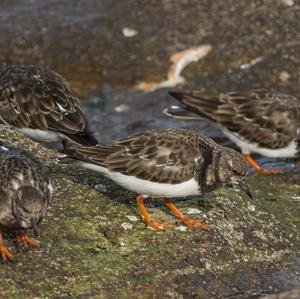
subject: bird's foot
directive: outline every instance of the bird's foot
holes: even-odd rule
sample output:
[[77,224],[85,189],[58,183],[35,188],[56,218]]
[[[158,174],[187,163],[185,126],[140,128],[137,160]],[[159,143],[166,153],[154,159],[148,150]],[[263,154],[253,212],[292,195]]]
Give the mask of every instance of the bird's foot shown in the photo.
[[172,225],[161,222],[160,221],[152,220],[145,207],[143,200],[143,196],[142,195],[138,195],[140,196],[137,196],[137,202],[141,212],[143,216],[148,227],[157,231],[158,230],[172,227]]
[[173,227],[173,225],[164,223],[160,221],[152,220],[151,220],[147,222],[147,226],[152,229],[157,230],[159,230]]
[[205,230],[208,230],[208,226],[200,220],[198,219],[190,219],[185,216],[173,203],[171,199],[167,198],[166,197],[165,202],[167,207],[169,207],[180,220],[182,222],[188,227],[190,228],[195,227]]
[[191,228],[199,228],[203,230],[208,230],[208,225],[204,223],[199,219],[193,219],[185,218],[180,220],[188,227]]
[[13,256],[7,248],[2,245],[0,245],[0,256],[3,261],[12,260],[13,258]]
[[24,234],[20,235],[19,235],[10,241],[17,244],[20,243],[25,247],[26,247],[26,248],[30,246],[34,247],[38,245],[39,243],[39,242],[31,238]]

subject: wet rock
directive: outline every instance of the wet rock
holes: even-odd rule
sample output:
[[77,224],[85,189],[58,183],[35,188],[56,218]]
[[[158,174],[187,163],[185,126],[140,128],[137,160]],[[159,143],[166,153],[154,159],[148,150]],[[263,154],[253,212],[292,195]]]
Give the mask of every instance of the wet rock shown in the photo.
[[278,76],[281,81],[284,82],[288,81],[290,78],[290,76],[288,72],[284,71],[283,71],[279,73],[279,76]]
[[284,292],[283,292],[279,294],[269,295],[261,297],[261,299],[296,299],[300,298],[300,288],[296,288],[290,291]]
[[107,191],[107,186],[103,184],[97,184],[96,186],[95,184],[95,189],[103,193],[106,193]]
[[[184,72],[186,84],[216,91],[253,87],[261,88],[262,81],[268,87],[274,87],[278,84],[277,75],[284,65],[297,83],[299,60],[298,28],[300,16],[299,8],[292,0],[270,1],[241,1],[229,0],[203,1],[193,0],[185,1],[153,0],[147,1],[141,5],[139,0],[113,2],[109,0],[88,1],[62,0],[43,1],[21,0],[10,1],[6,0],[0,3],[0,56],[8,56],[24,63],[34,63],[50,67],[61,73],[69,80],[76,91],[86,95],[106,83],[130,88],[141,82],[159,82],[165,79],[170,64],[169,60],[172,55],[187,48],[207,43],[212,45],[214,49],[212,53],[202,60],[189,66]],[[279,88],[300,93],[297,85],[291,90],[292,82],[287,85],[281,84]],[[259,57],[263,59],[245,70],[239,67],[256,61]]]
[[[7,298],[33,297],[46,298],[102,297],[107,298],[192,298],[256,298],[262,295],[289,290],[300,285],[300,269],[299,172],[292,171],[286,175],[264,178],[251,174],[248,180],[256,199],[250,202],[234,190],[224,188],[204,197],[177,201],[177,205],[185,212],[200,210],[192,217],[201,217],[211,227],[209,232],[189,230],[179,224],[176,229],[157,232],[149,230],[142,221],[133,199],[135,195],[122,189],[101,176],[89,171],[55,164],[55,153],[42,147],[11,130],[0,127],[0,137],[10,143],[29,149],[41,157],[47,167],[54,186],[54,198],[47,217],[41,227],[40,247],[31,251],[21,250],[12,264],[0,264],[0,297]],[[23,63],[33,63],[51,67],[66,77],[77,92],[84,95],[92,93],[86,102],[85,110],[92,127],[102,142],[108,142],[135,132],[156,127],[182,127],[200,130],[222,141],[221,132],[206,122],[187,122],[171,119],[161,114],[162,109],[174,103],[163,89],[147,93],[141,93],[133,89],[140,82],[159,82],[165,79],[170,64],[169,58],[178,51],[204,44],[213,45],[213,51],[201,61],[190,65],[182,72],[186,83],[178,88],[196,88],[208,93],[267,87],[299,96],[299,28],[300,11],[295,1],[245,1],[151,0],[142,4],[139,0],[113,2],[109,0],[89,1],[61,1],[3,0],[0,5],[0,56],[9,56]],[[149,200],[150,212],[157,218],[167,222],[175,222],[173,216],[165,210],[157,200]],[[96,185],[109,186],[104,195],[94,189]],[[129,223],[128,215],[137,215],[137,221]],[[122,227],[125,222],[133,227],[127,230]],[[290,77],[280,75],[283,70]]]
[[[176,219],[156,200],[149,200],[148,205],[155,202],[149,210],[153,217],[172,223],[178,228],[157,232],[147,229],[140,216],[134,201],[134,195],[111,183],[110,187],[105,196],[93,188],[95,185],[107,182],[102,176],[86,170],[58,165],[55,160],[56,154],[31,141],[14,131],[0,126],[0,138],[10,144],[29,149],[40,157],[47,168],[54,187],[54,197],[48,214],[41,227],[40,245],[37,249],[21,250],[15,257],[14,263],[0,265],[0,294],[2,298],[34,297],[45,298],[69,297],[140,298],[141,291],[146,298],[248,298],[287,290],[300,285],[300,267],[299,250],[300,246],[299,217],[299,177],[292,173],[286,176],[260,177],[253,174],[247,179],[256,199],[251,202],[239,193],[229,188],[223,188],[200,199],[195,197],[184,200],[175,200],[177,206],[185,212],[198,212],[209,226],[209,233],[194,229],[190,230],[176,223]],[[197,213],[192,217],[200,217]]]

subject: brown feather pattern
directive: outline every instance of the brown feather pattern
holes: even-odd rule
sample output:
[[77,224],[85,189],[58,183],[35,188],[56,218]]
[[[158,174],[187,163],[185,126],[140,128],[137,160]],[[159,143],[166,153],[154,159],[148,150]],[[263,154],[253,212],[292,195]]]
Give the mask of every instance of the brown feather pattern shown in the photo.
[[98,145],[91,147],[82,147],[65,151],[67,155],[73,158],[104,167],[112,171],[119,172],[123,174],[154,182],[176,184],[189,180],[195,176],[195,167],[204,162],[203,156],[218,146],[214,141],[193,131],[181,129],[156,129],[145,132],[136,134],[108,145]]
[[247,141],[255,143],[262,147],[272,149],[278,149],[286,147],[294,140],[299,141],[300,111],[300,100],[290,95],[279,93],[275,93],[264,90],[255,90],[248,92],[233,92],[221,94],[217,97],[204,95],[196,90],[189,94],[175,92],[170,94],[182,103],[188,109],[205,118],[212,120]]
[[4,151],[2,144],[0,144],[0,229],[2,226],[9,227],[17,226],[15,227],[18,228],[12,210],[12,199],[17,189],[21,187],[33,187],[41,193],[45,201],[43,209],[40,216],[42,217],[46,210],[52,195],[49,188],[49,180],[39,159],[29,152],[19,149],[4,145],[6,148]]
[[64,78],[57,73],[51,70],[44,70],[35,66],[28,65],[24,66],[18,66],[8,67],[0,76],[0,117],[9,125],[19,128],[28,128],[61,132],[72,139],[72,135],[78,135],[83,136],[91,133],[86,120],[81,109],[79,101]]

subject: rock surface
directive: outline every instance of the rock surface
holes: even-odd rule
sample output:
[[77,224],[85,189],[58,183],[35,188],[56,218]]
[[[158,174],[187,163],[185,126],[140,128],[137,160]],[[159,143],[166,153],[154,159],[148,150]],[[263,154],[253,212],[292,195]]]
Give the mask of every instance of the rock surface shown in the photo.
[[289,291],[278,294],[268,295],[261,298],[263,299],[296,299],[300,298],[300,288],[296,288]]
[[[0,138],[10,144],[26,148],[37,154],[46,165],[54,187],[54,197],[46,220],[41,227],[40,246],[36,249],[13,251],[15,258],[13,263],[2,263],[0,269],[0,298],[89,298],[94,296],[100,298],[257,298],[260,294],[273,293],[299,286],[300,282],[299,271],[300,225],[299,210],[300,190],[297,173],[267,178],[252,175],[247,179],[256,199],[251,201],[233,189],[223,188],[202,198],[192,198],[177,201],[177,206],[193,217],[201,217],[208,223],[210,230],[205,232],[199,230],[171,229],[166,231],[156,232],[147,228],[141,219],[132,194],[124,190],[97,174],[76,168],[58,165],[55,159],[56,154],[29,140],[14,131],[0,126]],[[168,222],[175,222],[174,216],[159,201],[149,200],[147,204],[153,216]],[[99,183],[107,186],[106,193],[102,194],[93,187]]]
[[[40,156],[46,165],[54,185],[54,198],[47,217],[41,228],[40,245],[38,249],[15,251],[14,263],[0,264],[0,298],[242,298],[258,298],[264,295],[286,291],[300,286],[300,200],[299,171],[294,171],[282,176],[262,177],[251,174],[248,179],[256,199],[251,201],[232,189],[224,188],[202,198],[178,199],[177,204],[183,211],[193,213],[192,217],[202,217],[209,225],[211,231],[185,230],[184,225],[168,231],[155,232],[146,228],[134,201],[135,194],[127,192],[101,176],[88,171],[58,165],[55,161],[56,154],[12,131],[0,126],[0,138],[11,144],[27,148]],[[217,0],[179,0],[119,1],[103,0],[91,1],[59,0],[42,1],[28,0],[2,0],[0,6],[0,57],[6,56],[22,63],[33,63],[52,68],[64,75],[78,93],[88,97],[84,104],[88,118],[99,139],[104,142],[153,127],[183,127],[201,130],[213,137],[220,138],[220,132],[206,122],[186,122],[174,120],[162,115],[161,109],[173,103],[166,95],[166,89],[144,94],[135,90],[139,82],[165,81],[170,64],[169,58],[180,50],[204,44],[212,45],[213,51],[202,60],[187,67],[183,72],[186,82],[179,87],[183,89],[197,88],[205,92],[217,92],[258,88],[270,88],[296,95],[300,94],[299,20],[300,16],[299,1],[273,0],[229,1]],[[176,220],[159,201],[148,200],[147,205],[153,216],[169,222]]]
[[[214,47],[212,53],[202,61],[188,67],[183,74],[190,80],[194,80],[194,85],[216,90],[238,88],[248,88],[250,83],[255,87],[261,87],[262,82],[268,87],[278,85],[291,92],[299,89],[294,83],[298,82],[299,70],[299,25],[300,13],[298,1],[293,1],[294,5],[288,5],[284,0],[242,1],[230,0],[226,1],[220,0],[181,0],[177,1],[163,0],[149,0],[142,3],[138,0],[122,1],[100,0],[96,1],[56,0],[47,1],[17,0],[2,0],[0,6],[0,56],[8,56],[20,62],[38,64],[51,67],[64,75],[78,92],[85,94],[94,90],[103,83],[132,87],[140,81],[164,81],[170,63],[169,59],[172,54],[187,48],[204,44],[210,44]],[[291,79],[282,82],[278,77],[282,71],[287,71]],[[136,34],[130,37],[124,33],[124,29],[136,30]]]

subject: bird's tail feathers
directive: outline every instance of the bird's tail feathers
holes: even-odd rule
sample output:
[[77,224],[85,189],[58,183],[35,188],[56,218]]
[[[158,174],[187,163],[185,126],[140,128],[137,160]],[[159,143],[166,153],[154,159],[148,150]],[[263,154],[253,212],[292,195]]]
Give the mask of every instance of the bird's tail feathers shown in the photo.
[[162,112],[168,116],[173,117],[178,119],[193,120],[203,119],[203,117],[196,113],[187,109],[188,108],[173,105],[168,108],[165,108]]
[[[216,122],[215,118],[214,114],[215,114],[218,108],[218,106],[222,104],[219,98],[215,96],[208,95],[204,95],[196,91],[192,93],[170,92],[169,91],[169,95],[170,95],[181,103],[184,108],[189,111],[194,113],[198,115],[198,117],[206,118],[210,120]],[[168,112],[172,115],[172,110]],[[188,115],[190,119],[191,116]]]

